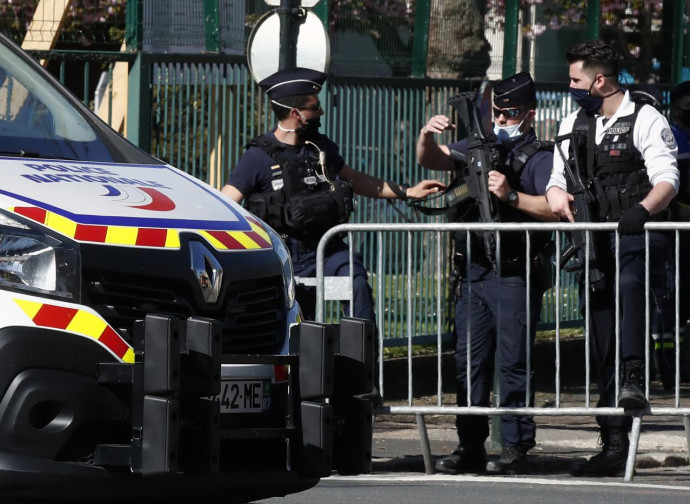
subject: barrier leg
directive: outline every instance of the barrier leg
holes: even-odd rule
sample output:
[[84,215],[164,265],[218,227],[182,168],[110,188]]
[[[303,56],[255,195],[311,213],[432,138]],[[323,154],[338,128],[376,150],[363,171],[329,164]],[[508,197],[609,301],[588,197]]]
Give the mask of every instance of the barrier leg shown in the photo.
[[429,439],[424,416],[420,414],[416,414],[416,419],[425,468],[426,474],[434,474],[435,471],[431,454]]
[[624,481],[629,482],[633,479],[637,450],[638,450],[641,427],[642,413],[634,414],[632,425],[631,437],[625,471]]
[[686,440],[689,456],[690,454],[690,416],[684,414],[683,419],[683,423],[686,436]]

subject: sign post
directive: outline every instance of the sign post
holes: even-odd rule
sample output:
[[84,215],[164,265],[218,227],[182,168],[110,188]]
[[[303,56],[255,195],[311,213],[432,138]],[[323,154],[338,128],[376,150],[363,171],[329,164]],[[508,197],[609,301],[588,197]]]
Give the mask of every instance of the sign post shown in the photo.
[[247,51],[248,65],[256,83],[278,71],[298,67],[307,68],[327,73],[330,60],[330,47],[327,33],[321,20],[309,9],[316,5],[319,0],[265,0],[266,4],[275,8],[260,19],[250,34]]

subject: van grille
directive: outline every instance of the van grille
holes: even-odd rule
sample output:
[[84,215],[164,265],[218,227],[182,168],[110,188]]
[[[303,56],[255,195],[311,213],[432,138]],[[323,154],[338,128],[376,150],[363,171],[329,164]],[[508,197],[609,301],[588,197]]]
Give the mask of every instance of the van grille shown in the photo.
[[131,342],[134,322],[145,318],[146,314],[152,313],[177,316],[183,318],[198,316],[219,319],[222,324],[222,350],[223,354],[240,353],[252,353],[265,354],[278,353],[282,348],[285,328],[282,277],[272,277],[233,282],[228,286],[222,306],[212,309],[195,305],[189,285],[171,280],[163,284],[160,279],[141,276],[131,277],[121,274],[85,271],[86,294],[90,304],[112,326]]

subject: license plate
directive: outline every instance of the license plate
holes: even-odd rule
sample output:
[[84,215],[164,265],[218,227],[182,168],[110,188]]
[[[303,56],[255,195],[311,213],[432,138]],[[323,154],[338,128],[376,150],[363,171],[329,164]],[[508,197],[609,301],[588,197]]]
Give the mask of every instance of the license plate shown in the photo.
[[223,380],[221,384],[221,393],[218,397],[220,404],[221,413],[234,413],[262,412],[270,410],[270,388],[271,382],[268,380]]

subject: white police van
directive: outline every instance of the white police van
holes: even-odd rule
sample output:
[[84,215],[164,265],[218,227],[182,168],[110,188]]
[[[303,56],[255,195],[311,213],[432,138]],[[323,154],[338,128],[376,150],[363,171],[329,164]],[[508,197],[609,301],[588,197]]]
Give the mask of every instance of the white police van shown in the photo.
[[304,490],[335,469],[343,473],[364,472],[370,467],[371,403],[362,395],[372,390],[373,327],[362,321],[347,318],[339,326],[301,323],[289,254],[274,231],[213,188],[138,149],[104,124],[11,41],[0,35],[0,497],[55,499],[196,499],[246,500]]

